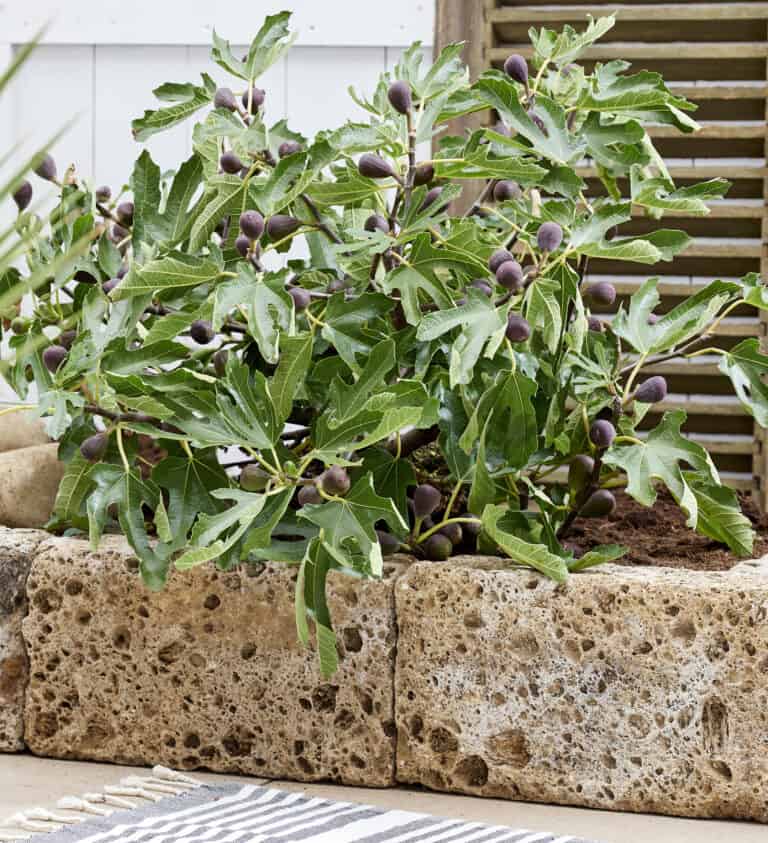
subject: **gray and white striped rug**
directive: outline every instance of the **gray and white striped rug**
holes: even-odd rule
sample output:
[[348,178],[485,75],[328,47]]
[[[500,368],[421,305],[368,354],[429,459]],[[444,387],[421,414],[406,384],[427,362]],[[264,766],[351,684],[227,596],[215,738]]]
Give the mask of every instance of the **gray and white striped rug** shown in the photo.
[[470,823],[400,810],[387,810],[357,803],[332,801],[261,786],[234,784],[203,788],[132,811],[123,811],[48,834],[41,839],[49,843],[189,843],[198,841],[209,843],[292,843],[465,843],[588,843],[580,838],[478,823]]

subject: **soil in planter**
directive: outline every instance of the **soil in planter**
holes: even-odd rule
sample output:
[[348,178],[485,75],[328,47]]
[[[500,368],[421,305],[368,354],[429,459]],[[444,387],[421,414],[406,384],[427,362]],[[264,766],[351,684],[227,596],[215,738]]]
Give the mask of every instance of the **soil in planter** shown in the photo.
[[[644,508],[623,492],[616,494],[617,504],[616,511],[607,519],[579,519],[565,541],[580,554],[600,544],[620,544],[629,548],[629,554],[616,562],[626,565],[648,565],[685,568],[699,570],[728,570],[742,560],[732,554],[725,546],[695,532],[686,526],[684,515],[669,494],[660,492],[656,504],[651,508]],[[756,532],[753,556],[758,557],[768,553],[768,518],[761,514],[749,495],[739,495],[743,513],[753,522]]]

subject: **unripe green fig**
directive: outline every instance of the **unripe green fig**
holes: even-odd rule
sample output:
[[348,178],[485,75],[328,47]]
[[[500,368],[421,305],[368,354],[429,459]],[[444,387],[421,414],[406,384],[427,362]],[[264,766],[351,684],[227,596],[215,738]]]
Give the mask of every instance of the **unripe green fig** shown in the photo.
[[364,229],[369,232],[373,232],[377,230],[381,231],[384,233],[389,233],[389,226],[387,220],[380,214],[371,214],[366,220],[364,224]]
[[412,102],[411,89],[409,84],[404,81],[395,81],[389,86],[387,94],[390,103],[395,110],[401,114],[405,115],[411,110]]
[[591,479],[594,468],[594,462],[593,458],[585,454],[575,456],[569,465],[568,480],[568,484],[572,493],[580,491]]
[[517,313],[511,312],[508,317],[507,321],[507,325],[505,333],[510,342],[517,343],[524,342],[530,337],[531,331],[531,327],[527,320]]
[[109,434],[105,432],[99,432],[90,436],[83,441],[80,446],[80,454],[87,460],[91,462],[97,462],[101,460],[106,452],[109,441]]
[[59,344],[68,350],[69,350],[77,335],[76,330],[72,329],[68,329],[61,333],[58,339]]
[[241,214],[239,221],[240,230],[251,240],[258,240],[261,236],[264,230],[264,218],[257,210],[248,210]]
[[35,166],[34,172],[41,178],[48,181],[55,181],[57,171],[55,162],[50,154],[46,154],[36,167]]
[[212,356],[212,361],[216,375],[220,378],[224,377],[226,372],[226,367],[229,355],[228,349],[218,349]]
[[101,203],[109,201],[112,195],[112,189],[107,185],[103,185],[98,187],[95,191],[95,197],[97,201]]
[[121,203],[117,206],[116,213],[118,218],[123,225],[131,225],[133,221],[134,211],[134,203],[130,201],[126,201]]
[[603,450],[609,448],[616,436],[616,431],[614,425],[606,419],[598,419],[590,426],[590,440],[598,449]]
[[509,260],[503,262],[497,269],[495,274],[497,282],[506,289],[515,292],[519,292],[523,287],[524,278],[522,268],[516,260]]
[[604,328],[603,324],[601,320],[595,316],[588,316],[588,330],[592,332],[598,333],[602,333]]
[[222,108],[231,111],[235,111],[237,107],[235,96],[231,89],[226,87],[222,87],[217,89],[214,95],[214,106],[217,108]]
[[552,252],[556,250],[562,242],[563,236],[563,231],[560,225],[552,221],[542,223],[537,233],[537,242],[540,249],[545,252]]
[[55,373],[65,360],[67,356],[67,351],[65,347],[56,344],[50,346],[45,349],[42,356],[43,362],[46,367],[50,372]]
[[527,62],[520,54],[512,54],[504,61],[504,70],[506,74],[519,83],[527,86],[529,76]]
[[414,187],[423,186],[432,182],[435,176],[434,166],[432,164],[426,163],[417,166],[414,172]]
[[278,214],[271,217],[267,223],[267,232],[271,240],[274,242],[287,238],[299,229],[301,225],[300,221],[293,216],[281,214]]
[[29,181],[23,180],[13,193],[13,199],[19,211],[20,212],[24,211],[29,205],[31,201],[33,193],[32,187]]
[[256,464],[250,464],[243,467],[240,474],[239,482],[242,489],[249,492],[260,492],[266,490],[270,477],[269,473]]
[[294,140],[287,140],[280,144],[278,148],[278,156],[282,159],[301,151],[301,144]]
[[309,305],[311,301],[311,295],[308,291],[300,287],[293,287],[287,290],[293,301],[296,312],[304,311]]
[[320,484],[324,492],[329,495],[342,496],[346,495],[352,485],[348,474],[344,468],[340,466],[331,466],[320,476]]
[[635,401],[648,404],[653,404],[662,401],[667,395],[667,384],[666,379],[662,376],[654,376],[647,379],[637,387],[633,396]]
[[206,320],[196,320],[190,324],[190,335],[193,340],[200,345],[204,345],[212,341],[215,335],[211,322]]
[[608,306],[612,305],[616,298],[616,290],[612,283],[606,282],[597,282],[589,286],[586,291],[586,297],[592,302],[599,305]]
[[421,484],[414,489],[413,498],[413,509],[416,517],[422,519],[430,515],[439,507],[441,500],[441,495],[439,490],[430,484]]
[[470,287],[478,290],[488,297],[492,296],[493,292],[493,288],[491,286],[486,280],[482,279],[476,279],[471,282]]
[[443,188],[439,186],[430,189],[426,194],[420,206],[419,210],[424,211],[435,203],[439,198],[443,192]]
[[456,546],[460,544],[463,538],[462,526],[457,523],[451,523],[443,526],[438,532],[440,534],[449,538],[453,546]]
[[314,484],[309,484],[300,487],[297,496],[297,502],[302,507],[308,504],[312,505],[323,503],[323,499],[317,488]]
[[587,518],[596,518],[605,517],[611,514],[614,510],[616,506],[616,501],[614,496],[609,490],[603,489],[597,489],[587,500],[579,512],[579,516]]
[[221,168],[225,173],[232,174],[238,174],[243,167],[243,164],[239,157],[232,151],[226,151],[221,156],[219,161]]
[[15,334],[19,335],[27,332],[31,326],[31,323],[29,319],[25,317],[17,316],[11,322],[11,331]]
[[251,240],[246,234],[241,234],[236,237],[234,244],[236,250],[242,257],[246,257],[251,247]]
[[511,180],[501,180],[494,185],[493,192],[493,198],[498,202],[506,201],[520,198],[522,192],[518,184]]
[[391,165],[381,157],[372,153],[365,153],[360,158],[358,162],[358,171],[362,176],[373,179],[379,179],[391,177],[395,174]]
[[385,531],[379,530],[377,528],[376,532],[381,551],[383,556],[388,556],[397,552],[400,548],[400,542],[396,537]]
[[429,537],[423,545],[423,550],[427,559],[431,561],[445,561],[451,556],[453,549],[453,545],[450,539],[446,536],[438,532]]
[[265,90],[255,87],[253,88],[249,99],[249,92],[245,91],[242,96],[242,102],[243,108],[248,109],[250,99],[250,112],[253,114],[257,113],[258,109],[262,106],[265,100]]
[[491,272],[495,274],[501,264],[508,261],[514,261],[515,259],[513,254],[506,249],[501,248],[494,252],[490,257],[488,262],[488,266]]

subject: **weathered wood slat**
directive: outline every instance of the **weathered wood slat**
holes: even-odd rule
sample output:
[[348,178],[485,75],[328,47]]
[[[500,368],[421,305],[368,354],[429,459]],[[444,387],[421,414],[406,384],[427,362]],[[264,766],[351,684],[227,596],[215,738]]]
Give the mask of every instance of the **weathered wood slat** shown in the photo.
[[741,85],[725,85],[703,84],[694,85],[687,82],[672,82],[667,83],[669,88],[679,95],[695,101],[714,100],[765,99],[768,95],[768,85],[762,82],[752,82]]
[[[524,5],[501,7],[491,12],[491,21],[495,23],[528,22],[532,23],[581,22],[589,15],[596,17],[615,13],[621,21],[657,21],[659,17],[659,7],[654,5],[638,5],[589,4],[566,6],[557,5],[532,7]],[[732,20],[737,19],[758,20],[768,18],[768,3],[691,3],[689,4],[664,4],[663,15],[665,19],[678,21],[693,20]]]
[[[663,59],[720,61],[728,59],[739,60],[768,57],[768,44],[756,42],[675,42],[654,43],[632,42],[597,43],[582,54],[582,60],[618,60],[623,59],[633,62],[646,59],[655,60]],[[494,62],[503,62],[511,52],[517,53],[527,58],[533,57],[533,47],[528,44],[509,44],[489,49],[488,58]]]
[[[715,159],[708,159],[695,166],[673,166],[668,168],[673,180],[704,180],[712,178],[721,177],[729,180],[744,179],[764,180],[768,174],[768,170],[763,166],[718,165]],[[576,167],[577,174],[583,178],[597,178],[597,172],[595,168],[588,166]]]
[[[701,123],[701,129],[690,136],[685,136],[687,140],[694,141],[701,139],[739,139],[764,138],[766,134],[766,124],[756,121],[752,123],[725,123],[711,122]],[[648,134],[654,139],[681,138],[681,133],[676,127],[666,125],[648,126]]]

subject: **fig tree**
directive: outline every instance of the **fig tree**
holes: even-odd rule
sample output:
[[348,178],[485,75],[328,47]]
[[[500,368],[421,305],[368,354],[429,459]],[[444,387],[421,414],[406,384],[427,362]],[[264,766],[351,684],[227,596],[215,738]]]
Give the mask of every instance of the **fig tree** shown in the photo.
[[387,94],[389,102],[396,111],[404,115],[410,111],[412,106],[411,86],[405,81],[395,81],[389,86]]
[[589,286],[586,291],[586,297],[593,303],[604,306],[609,306],[613,304],[616,298],[616,290],[612,283],[606,282],[597,282]]
[[236,237],[234,244],[236,250],[242,257],[246,257],[251,247],[251,240],[246,234],[241,234]]
[[667,395],[667,384],[666,379],[662,376],[652,376],[639,385],[635,391],[633,396],[635,401],[648,404],[654,404],[663,400]]
[[225,173],[232,174],[238,174],[243,167],[243,164],[239,157],[232,151],[226,151],[221,156],[219,161],[221,168]]
[[378,541],[381,548],[382,556],[388,556],[397,552],[400,548],[400,542],[396,537],[389,533],[381,530],[376,530]]
[[287,238],[298,230],[301,225],[301,221],[292,216],[281,214],[271,216],[267,223],[266,229],[270,239],[274,242]]
[[512,312],[508,315],[507,324],[505,333],[510,342],[516,343],[525,342],[530,337],[531,331],[530,324],[519,314]]
[[591,441],[598,449],[603,450],[610,447],[616,435],[616,431],[614,425],[606,419],[598,419],[591,425],[589,436]]
[[190,336],[198,344],[204,345],[212,341],[215,335],[211,322],[204,320],[196,320],[190,324]]
[[287,140],[280,144],[278,148],[278,156],[282,159],[301,151],[301,144],[294,140]]
[[358,162],[358,171],[363,176],[372,179],[379,179],[391,177],[395,174],[391,165],[381,157],[372,153],[364,153],[360,158]]
[[414,185],[415,187],[427,185],[433,181],[435,176],[434,165],[427,163],[425,164],[421,164],[416,167],[414,173]]
[[527,87],[529,75],[527,62],[520,54],[512,54],[504,61],[504,70],[506,74],[519,83]]
[[91,462],[99,462],[103,457],[106,452],[109,441],[109,434],[105,432],[98,432],[86,438],[80,445],[80,454],[87,460]]
[[242,96],[242,104],[244,109],[248,110],[250,101],[250,111],[252,114],[256,114],[265,101],[265,90],[255,87],[253,87],[250,97],[247,89]]
[[365,220],[364,229],[369,232],[373,232],[378,230],[384,233],[389,233],[389,225],[386,219],[380,214],[372,214]]
[[46,154],[36,167],[35,166],[34,172],[41,178],[48,181],[54,181],[56,178],[57,170],[55,162],[50,154]]
[[239,226],[242,233],[252,240],[258,240],[261,236],[264,230],[264,218],[257,210],[249,210],[242,213],[239,219]]
[[300,487],[297,496],[297,503],[302,507],[308,504],[312,505],[323,503],[323,499],[317,488],[314,484],[309,484]]
[[511,180],[501,180],[496,183],[493,189],[493,197],[497,202],[501,202],[521,198],[522,192],[518,184]]
[[542,224],[539,228],[537,234],[537,242],[540,250],[544,252],[552,252],[558,249],[562,242],[563,236],[563,231],[560,225],[553,221],[549,221]]
[[220,87],[215,91],[214,98],[214,106],[217,108],[222,108],[231,111],[235,111],[237,107],[235,96],[231,89],[227,87]]
[[25,179],[16,189],[13,194],[13,199],[18,208],[19,212],[24,211],[29,205],[31,201],[33,193],[32,184]]
[[421,484],[414,489],[413,498],[413,503],[414,513],[416,517],[422,519],[430,515],[439,507],[441,500],[441,495],[439,490],[430,484]]
[[228,349],[219,349],[213,354],[212,359],[215,373],[220,378],[224,377],[226,372],[226,367],[229,355]]
[[320,484],[323,491],[328,495],[341,496],[346,495],[352,485],[348,474],[344,468],[340,466],[335,465],[328,468],[320,477]]
[[423,545],[423,550],[426,558],[431,561],[445,561],[450,557],[453,551],[453,545],[450,539],[445,535],[438,532],[430,536]]
[[523,286],[523,272],[519,263],[515,260],[509,260],[502,263],[497,269],[495,274],[497,282],[506,289],[515,292],[519,292]]
[[613,512],[616,506],[616,501],[614,496],[609,490],[603,489],[598,489],[589,497],[580,510],[579,515],[586,518],[599,518],[608,516]]
[[311,296],[308,290],[301,287],[291,287],[288,292],[293,301],[296,312],[304,311],[309,305],[311,301]]
[[271,475],[259,466],[254,464],[248,464],[242,468],[239,479],[239,482],[242,489],[249,492],[259,492],[264,491],[267,487]]
[[511,252],[506,249],[499,249],[492,254],[488,262],[488,266],[491,272],[495,274],[501,264],[508,261],[514,261],[515,259]]
[[55,373],[65,360],[67,356],[67,349],[61,345],[55,344],[46,348],[42,355],[43,363],[50,372]]

